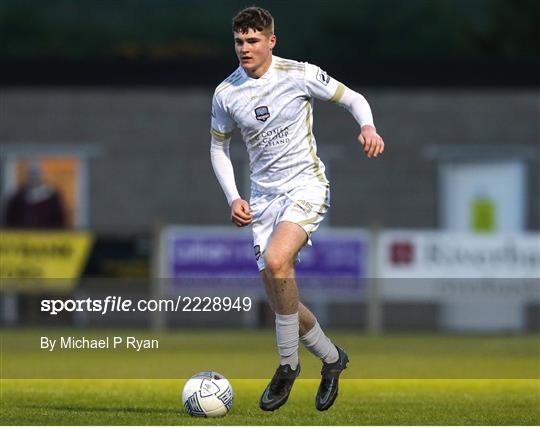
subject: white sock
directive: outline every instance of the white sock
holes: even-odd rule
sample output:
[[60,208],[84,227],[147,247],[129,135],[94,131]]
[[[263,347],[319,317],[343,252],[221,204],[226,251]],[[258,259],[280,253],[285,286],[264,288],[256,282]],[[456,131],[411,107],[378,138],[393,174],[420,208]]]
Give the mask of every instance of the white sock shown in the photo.
[[298,365],[299,326],[299,318],[298,313],[288,315],[276,314],[276,334],[278,350],[280,355],[280,364],[282,365],[289,364],[294,371]]
[[318,322],[316,322],[314,327],[306,334],[300,337],[300,340],[305,347],[312,353],[323,360],[326,363],[332,363],[337,361],[339,357],[338,351],[328,337],[323,332]]

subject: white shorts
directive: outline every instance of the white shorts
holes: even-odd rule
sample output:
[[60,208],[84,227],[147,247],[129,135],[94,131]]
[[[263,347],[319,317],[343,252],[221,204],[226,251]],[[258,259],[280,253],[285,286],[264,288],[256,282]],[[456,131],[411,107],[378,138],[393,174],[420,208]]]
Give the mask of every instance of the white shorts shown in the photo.
[[264,253],[273,232],[278,223],[286,220],[300,225],[308,236],[307,245],[311,246],[311,234],[317,230],[330,206],[330,193],[329,186],[323,183],[310,183],[304,186],[298,187],[284,194],[274,195],[258,195],[250,199],[250,209],[253,217],[252,226],[255,256],[259,271],[263,270],[265,266],[264,259]]

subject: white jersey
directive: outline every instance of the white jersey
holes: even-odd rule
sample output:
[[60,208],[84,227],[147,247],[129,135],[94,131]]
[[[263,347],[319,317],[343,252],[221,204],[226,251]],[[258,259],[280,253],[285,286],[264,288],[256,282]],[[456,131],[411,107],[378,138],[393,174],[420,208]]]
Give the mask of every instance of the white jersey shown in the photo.
[[338,102],[346,89],[344,85],[331,78],[317,66],[273,56],[271,66],[265,74],[257,79],[249,78],[241,66],[217,87],[214,94],[212,108],[211,134],[218,142],[229,139],[233,130],[239,127],[249,155],[252,196],[260,194],[282,194],[290,191],[298,186],[307,184],[311,181],[328,185],[324,165],[317,155],[316,141],[312,131],[313,116],[312,107],[313,97],[332,102]]

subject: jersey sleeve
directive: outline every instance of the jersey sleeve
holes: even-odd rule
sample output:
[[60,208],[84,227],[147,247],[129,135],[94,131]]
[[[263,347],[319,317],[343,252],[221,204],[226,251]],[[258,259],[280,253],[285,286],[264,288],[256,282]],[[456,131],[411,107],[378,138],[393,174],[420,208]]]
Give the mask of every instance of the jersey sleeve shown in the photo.
[[312,64],[306,63],[305,72],[305,85],[307,94],[312,97],[326,101],[335,102],[339,101],[345,90],[345,86],[341,83],[331,77],[319,67]]
[[360,126],[369,125],[374,127],[372,112],[366,99],[360,94],[348,88],[340,82],[330,77],[325,71],[314,65],[310,64],[306,64],[305,73],[305,81],[306,91],[308,95],[325,101],[329,101],[347,109],[352,114],[354,118]]
[[231,137],[232,133],[236,126],[235,122],[230,116],[224,107],[221,98],[216,95],[215,94],[212,101],[211,124],[210,134],[218,141],[223,141],[227,140]]

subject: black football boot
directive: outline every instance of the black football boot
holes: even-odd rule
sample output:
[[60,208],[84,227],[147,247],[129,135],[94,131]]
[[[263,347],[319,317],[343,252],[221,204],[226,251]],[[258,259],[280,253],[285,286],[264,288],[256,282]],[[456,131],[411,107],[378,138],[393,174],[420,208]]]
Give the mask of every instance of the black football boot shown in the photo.
[[344,350],[337,346],[336,347],[338,354],[338,360],[333,363],[324,363],[321,372],[321,382],[317,393],[315,402],[316,408],[320,411],[324,411],[330,408],[333,404],[338,394],[339,377],[342,371],[346,368],[349,361],[348,357]]
[[277,369],[273,377],[261,396],[259,404],[261,409],[267,411],[274,411],[286,403],[295,380],[300,373],[300,363],[295,370],[292,370],[291,365],[287,364],[285,365],[280,365]]

